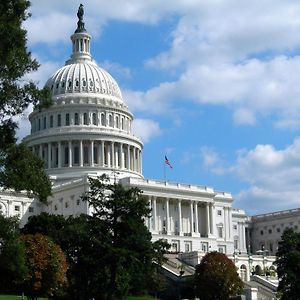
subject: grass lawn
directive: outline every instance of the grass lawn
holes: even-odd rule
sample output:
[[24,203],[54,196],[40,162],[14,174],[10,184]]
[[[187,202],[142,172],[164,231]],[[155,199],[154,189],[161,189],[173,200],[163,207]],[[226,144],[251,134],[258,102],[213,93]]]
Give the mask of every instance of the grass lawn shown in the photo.
[[[15,295],[0,295],[0,300],[21,300],[22,298],[21,296]],[[149,296],[140,297],[136,296],[130,296],[125,300],[154,300],[156,299]],[[47,298],[38,298],[38,300],[47,300]],[[25,300],[28,298],[24,297]]]
[[[0,300],[21,300],[22,298],[22,296],[20,295],[0,295]],[[38,298],[38,300],[47,300],[47,298]],[[24,295],[24,299],[26,300],[27,299]]]
[[125,300],[155,300],[155,298],[148,296],[142,296],[144,297],[140,296],[141,297],[137,296],[130,296]]

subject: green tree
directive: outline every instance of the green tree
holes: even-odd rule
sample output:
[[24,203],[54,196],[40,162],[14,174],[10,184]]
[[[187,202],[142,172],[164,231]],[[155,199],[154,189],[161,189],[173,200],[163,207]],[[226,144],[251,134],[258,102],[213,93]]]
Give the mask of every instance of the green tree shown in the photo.
[[278,293],[280,295],[280,299],[285,300],[300,300],[300,237],[300,233],[295,232],[293,229],[288,228],[284,232],[279,243],[276,262],[277,266],[277,271],[279,280]]
[[26,276],[27,270],[25,263],[24,246],[20,239],[19,224],[17,218],[7,218],[0,214],[0,292],[9,292],[16,291],[17,287],[22,283],[25,276]]
[[225,254],[216,252],[210,252],[205,255],[202,259],[200,264],[196,266],[195,275],[196,296],[206,300],[226,300],[230,298],[230,296],[234,296],[238,295],[241,291],[243,286],[243,282],[239,277],[237,273],[236,268],[234,264]]
[[92,218],[98,222],[101,222],[106,234],[105,257],[107,278],[108,284],[103,299],[120,299],[126,295],[129,291],[133,292],[144,291],[148,289],[147,285],[153,271],[153,259],[160,260],[168,244],[164,243],[151,244],[151,235],[145,226],[144,219],[150,215],[150,209],[146,198],[142,196],[142,192],[138,188],[125,187],[117,183],[110,183],[108,177],[104,175],[96,179],[90,178],[90,191],[83,198],[86,202],[87,200],[93,211]]
[[65,256],[60,247],[49,238],[40,234],[33,235],[27,235],[21,236],[25,246],[25,261],[28,271],[24,281],[24,289],[25,293],[29,299],[37,299],[38,296],[52,296],[59,293],[67,282],[66,277],[67,265]]
[[[14,188],[18,190],[22,180],[22,185],[28,190],[32,191],[45,201],[45,197],[50,196],[50,183],[48,178],[44,173],[42,161],[38,158],[24,150],[24,145],[15,145],[16,140],[15,136],[17,125],[12,117],[22,114],[25,109],[31,104],[40,108],[48,106],[51,104],[50,92],[46,89],[40,90],[32,81],[26,80],[25,76],[29,73],[36,70],[39,66],[36,60],[31,58],[31,54],[27,49],[26,45],[27,41],[26,36],[27,32],[22,27],[22,22],[26,20],[29,16],[26,10],[30,7],[30,2],[25,0],[8,0],[0,2],[0,104],[0,161],[1,177],[0,184],[5,188]],[[25,165],[35,167],[33,173],[40,175],[38,183],[32,182],[32,175],[28,177],[20,175],[24,170],[19,168]],[[6,179],[6,171],[13,177],[9,180]],[[28,167],[24,173],[28,176],[28,171],[32,168]],[[13,151],[13,161],[11,156]]]

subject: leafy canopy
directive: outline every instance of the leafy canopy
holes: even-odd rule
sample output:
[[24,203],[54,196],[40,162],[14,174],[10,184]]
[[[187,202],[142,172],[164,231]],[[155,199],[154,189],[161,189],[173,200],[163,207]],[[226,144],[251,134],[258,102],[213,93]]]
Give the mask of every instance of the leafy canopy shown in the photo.
[[234,264],[225,254],[217,252],[210,252],[205,255],[202,260],[200,264],[196,266],[195,277],[194,276],[196,291],[196,295],[202,299],[211,300],[217,300],[221,299],[226,300],[230,298],[230,296],[236,296],[241,292],[243,285],[242,281],[237,273],[236,268]]
[[284,232],[279,243],[276,262],[277,266],[277,270],[279,281],[278,292],[281,300],[298,300],[300,293],[300,233],[298,233],[289,228],[284,231]]
[[22,23],[30,16],[27,12],[31,2],[24,0],[6,0],[0,2],[0,106],[0,168],[1,172],[0,177],[0,184],[5,188],[12,188],[18,190],[24,189],[34,192],[43,202],[51,193],[51,185],[49,180],[44,171],[44,166],[41,160],[24,149],[24,145],[16,145],[16,136],[17,123],[11,118],[21,114],[31,103],[38,108],[47,107],[52,104],[49,90],[45,88],[40,90],[35,83],[29,80],[26,76],[31,72],[37,70],[39,66],[36,60],[31,58],[31,54],[27,48],[26,30],[22,27]]

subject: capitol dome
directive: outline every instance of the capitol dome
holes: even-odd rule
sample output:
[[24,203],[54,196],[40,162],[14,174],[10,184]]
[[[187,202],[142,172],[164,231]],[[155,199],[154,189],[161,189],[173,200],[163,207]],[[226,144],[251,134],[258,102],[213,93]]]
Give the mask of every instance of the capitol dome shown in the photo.
[[88,63],[79,61],[67,65],[61,68],[54,73],[47,82],[46,86],[50,89],[52,96],[71,93],[87,93],[96,96],[113,97],[117,100],[122,101],[122,97],[120,89],[118,85],[111,75],[106,71],[98,66],[92,61]]
[[71,35],[72,47],[72,53],[70,59],[47,80],[46,85],[51,91],[53,105],[48,108],[40,109],[36,108],[29,116],[31,127],[31,134],[25,138],[30,149],[44,160],[47,173],[61,182],[92,174],[100,175],[104,173],[109,174],[116,173],[120,177],[142,177],[142,154],[143,144],[140,139],[133,135],[132,130],[133,116],[124,102],[119,86],[110,74],[96,64],[90,53],[90,43],[91,37],[84,28],[84,20],[80,19],[77,24],[77,30]]
[[73,48],[73,52],[71,58],[67,60],[65,66],[56,71],[46,82],[46,86],[50,89],[52,96],[55,96],[65,94],[71,94],[86,93],[92,96],[114,99],[114,100],[123,102],[120,88],[112,76],[106,71],[98,66],[90,54],[90,41],[91,37],[83,27],[80,31],[78,28],[71,37]]

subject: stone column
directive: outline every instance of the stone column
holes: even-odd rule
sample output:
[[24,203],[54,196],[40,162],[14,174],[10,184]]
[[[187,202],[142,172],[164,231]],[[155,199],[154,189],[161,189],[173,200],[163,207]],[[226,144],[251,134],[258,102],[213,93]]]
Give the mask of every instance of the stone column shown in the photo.
[[169,207],[169,198],[166,198],[166,226],[167,234],[170,234],[170,222]]
[[43,147],[41,143],[39,146],[39,156],[42,160],[43,159],[42,152],[42,147]]
[[139,169],[140,173],[142,173],[142,157],[141,152],[142,154],[141,150],[139,151],[140,157],[140,171]]
[[81,139],[79,142],[79,161],[80,167],[83,167],[83,142]]
[[209,207],[209,203],[206,203],[206,215],[207,225],[206,223],[207,231],[207,232],[208,237],[211,233],[210,228],[210,214]]
[[131,165],[130,150],[130,145],[127,145],[127,169],[131,170]]
[[72,141],[69,141],[68,144],[68,151],[69,149],[68,153],[69,152],[68,156],[69,160],[69,167],[72,167]]
[[181,199],[178,199],[178,227],[179,235],[183,235],[182,228],[182,214],[181,203]]
[[232,225],[233,227],[232,222],[232,210],[230,206],[228,209],[228,226],[229,230],[228,234],[229,233],[228,235],[229,239],[232,239],[232,229],[233,231]]
[[52,168],[51,167],[52,160],[51,157],[51,152],[52,148],[51,150],[52,144],[50,143],[48,143],[48,169]]
[[100,166],[101,162],[100,164],[101,160],[101,144],[98,140],[97,147],[97,165]]
[[190,231],[191,235],[193,234],[194,230],[194,224],[193,209],[193,203],[194,202],[190,201]]
[[113,168],[117,167],[115,165],[115,151],[114,142],[111,142],[111,148],[112,162],[112,168]]
[[123,169],[124,169],[124,160],[123,149],[123,145],[124,144],[120,143],[120,149],[119,147],[120,151],[120,168]]
[[90,144],[91,156],[90,155],[91,158],[91,162],[90,164],[93,168],[94,166],[94,141],[92,140]]
[[136,158],[136,149],[137,148],[133,147],[133,171],[136,171],[136,167],[137,163]]
[[209,206],[210,210],[209,208],[210,212],[210,229],[212,236],[214,233],[214,226],[215,222],[214,221],[214,216],[213,205],[211,202]]
[[195,218],[195,233],[197,234],[199,233],[199,229],[198,224],[199,224],[198,215],[198,204],[195,200],[194,204]]
[[152,197],[153,203],[152,213],[153,215],[153,229],[156,233],[158,229],[156,228],[158,228],[157,223],[157,214],[156,197]]
[[61,142],[58,142],[58,168],[61,168],[62,164],[61,163]]
[[101,140],[101,163],[103,167],[105,164],[105,155],[104,146],[104,142],[105,141]]
[[[148,218],[148,225],[147,223],[148,227],[147,225],[149,231],[151,232],[152,225],[151,218],[152,220],[152,216],[150,215]],[[151,213],[152,215],[152,201],[151,196],[148,196],[148,206],[151,211]]]

